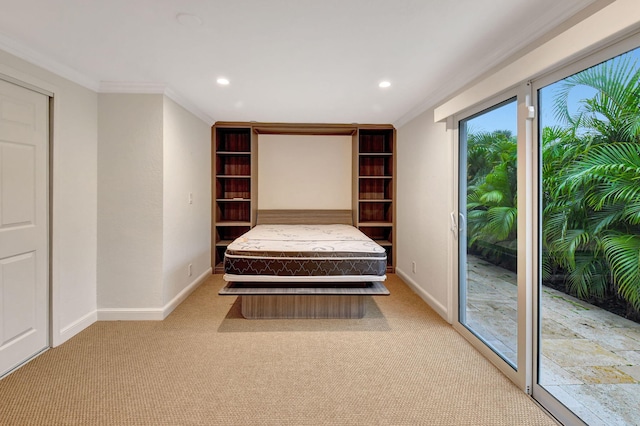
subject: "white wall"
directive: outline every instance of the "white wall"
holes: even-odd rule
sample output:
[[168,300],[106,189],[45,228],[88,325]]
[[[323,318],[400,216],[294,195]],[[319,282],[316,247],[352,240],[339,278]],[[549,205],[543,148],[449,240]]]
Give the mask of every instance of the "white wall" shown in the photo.
[[[199,278],[211,273],[211,127],[171,100],[165,97],[164,103],[163,138],[163,265],[163,305],[176,305],[175,297],[181,298],[191,289],[199,283]],[[188,264],[192,264],[192,274],[188,274]],[[192,193],[192,204],[189,203],[189,193]]]
[[54,93],[52,168],[52,198],[50,202],[52,213],[52,238],[51,242],[52,276],[52,345],[57,346],[73,336],[96,320],[97,174],[97,94],[92,91],[15,57],[0,50],[0,73]]
[[258,144],[258,209],[335,209],[350,210],[352,206],[352,136],[296,135],[259,135]]
[[[99,319],[110,320],[162,320],[210,274],[211,154],[211,127],[162,94],[100,94],[98,105],[99,148],[98,153],[98,289],[97,294]],[[188,264],[192,265],[191,276],[188,272]],[[189,192],[193,201],[189,204]]]
[[98,151],[98,253],[97,271],[98,287],[97,296],[100,319],[115,319],[120,313],[162,309],[163,303],[162,281],[163,239],[163,95],[99,94],[98,113],[99,146]]
[[[453,160],[451,136],[444,123],[434,123],[432,109],[418,116],[397,130],[397,189],[396,224],[397,260],[396,273],[429,303],[442,316],[448,320],[450,301],[449,277],[450,229],[450,214],[452,210],[453,192]],[[412,273],[412,262],[416,262],[416,272]]]

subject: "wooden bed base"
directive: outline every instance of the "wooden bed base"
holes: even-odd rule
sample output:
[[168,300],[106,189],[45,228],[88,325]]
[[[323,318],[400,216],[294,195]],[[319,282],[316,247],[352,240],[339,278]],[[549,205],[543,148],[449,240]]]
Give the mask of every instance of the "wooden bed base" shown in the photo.
[[296,296],[254,295],[254,296],[241,296],[241,311],[244,318],[251,319],[328,319],[332,318],[341,319],[354,319],[363,318],[366,311],[365,296],[342,296],[308,295]]
[[[231,282],[219,292],[220,295],[239,296],[241,301],[241,310],[244,317],[250,319],[317,318],[362,318],[366,312],[366,302],[369,297],[389,295],[388,291],[382,282],[352,283],[348,282],[316,283],[249,283]],[[349,210],[260,210],[257,216],[257,224],[353,224],[353,212]]]
[[254,283],[230,283],[218,293],[222,295],[234,295],[240,297],[242,316],[248,319],[282,319],[305,318],[309,319],[330,318],[361,318],[365,316],[367,299],[371,296],[385,296],[391,294],[381,282],[371,282],[359,285],[339,287],[335,285],[341,283],[320,283],[312,285],[300,284],[282,286],[278,284],[261,285]]

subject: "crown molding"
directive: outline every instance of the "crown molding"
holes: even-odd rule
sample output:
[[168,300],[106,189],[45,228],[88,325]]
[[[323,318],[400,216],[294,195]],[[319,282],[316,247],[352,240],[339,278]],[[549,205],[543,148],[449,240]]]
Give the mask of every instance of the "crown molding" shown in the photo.
[[100,84],[99,93],[124,94],[160,94],[165,96],[172,100],[198,118],[206,123],[210,126],[216,121],[209,116],[183,96],[164,83],[138,82],[122,82],[102,81]]
[[95,80],[78,71],[67,66],[20,43],[4,34],[0,33],[0,49],[8,53],[70,81],[93,91],[97,92],[100,84]]
[[530,34],[525,38],[521,35],[513,35],[518,41],[510,48],[495,52],[493,56],[488,56],[465,70],[447,78],[446,83],[439,85],[437,89],[426,96],[417,104],[393,122],[396,128],[400,128],[428,110],[437,106],[513,62],[535,49],[537,43],[543,44],[546,36],[553,38],[612,3],[614,0],[594,0],[587,8],[579,4],[569,6],[561,3],[556,18],[542,17],[529,23],[528,27],[523,29],[522,34]]
[[10,54],[63,78],[97,93],[161,94],[166,96],[209,125],[212,125],[216,121],[184,97],[163,83],[97,81],[20,43],[4,34],[0,33],[0,49]]
[[110,81],[101,81],[99,85],[98,93],[129,94],[162,94],[164,95],[167,88],[167,85],[163,83],[141,82],[132,82]]
[[181,106],[195,116],[204,122],[211,126],[215,123],[214,119],[192,103],[187,99],[168,86],[165,90],[164,94],[169,98]]

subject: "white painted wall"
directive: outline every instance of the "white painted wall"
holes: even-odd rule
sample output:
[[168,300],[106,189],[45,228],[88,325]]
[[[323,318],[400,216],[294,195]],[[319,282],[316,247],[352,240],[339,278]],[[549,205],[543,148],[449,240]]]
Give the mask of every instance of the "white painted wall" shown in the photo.
[[51,242],[52,274],[52,345],[57,346],[73,336],[96,320],[97,176],[97,94],[92,91],[0,50],[0,73],[54,93],[53,143],[52,156],[52,198],[50,202],[52,213],[52,238]]
[[98,132],[99,136],[98,159],[98,252],[97,273],[98,287],[97,296],[100,319],[111,319],[127,312],[138,313],[145,310],[160,310],[163,305],[163,271],[162,267],[163,251],[163,95],[100,94],[98,104]]
[[[434,123],[432,109],[423,113],[397,130],[397,213],[396,227],[397,260],[396,273],[406,282],[442,316],[448,319],[450,300],[449,290],[450,216],[453,199],[453,161],[451,136],[444,123]],[[416,272],[412,273],[412,262],[416,262]]]
[[[170,310],[173,306],[172,301],[198,284],[198,278],[205,274],[211,274],[211,128],[209,124],[202,121],[170,99],[164,97],[163,140],[163,305],[171,304]],[[192,264],[192,274],[188,274],[188,264]],[[192,204],[189,203],[189,193],[192,193]]]
[[259,135],[258,142],[258,209],[337,209],[350,210],[352,206],[352,136],[296,135]]

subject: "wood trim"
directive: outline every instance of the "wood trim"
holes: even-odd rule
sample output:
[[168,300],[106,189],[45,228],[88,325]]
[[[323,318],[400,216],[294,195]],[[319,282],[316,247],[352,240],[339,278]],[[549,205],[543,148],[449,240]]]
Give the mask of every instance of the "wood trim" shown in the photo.
[[292,282],[270,283],[240,282],[230,282],[224,288],[220,289],[218,294],[223,296],[254,295],[306,295],[310,296],[317,295],[354,295],[387,296],[391,294],[382,282],[376,281],[368,282],[353,282],[339,283],[335,282],[317,283]]
[[351,210],[258,210],[257,224],[342,224],[353,225],[353,214]]
[[311,123],[275,123],[253,122],[217,122],[214,127],[223,128],[251,127],[256,134],[286,134],[309,135],[352,135],[356,133],[358,125],[354,124]]

